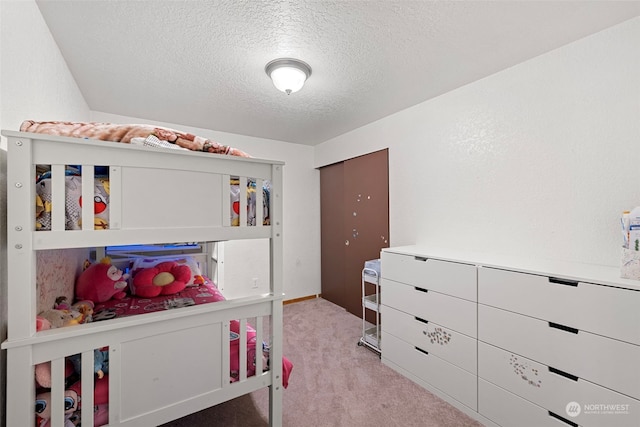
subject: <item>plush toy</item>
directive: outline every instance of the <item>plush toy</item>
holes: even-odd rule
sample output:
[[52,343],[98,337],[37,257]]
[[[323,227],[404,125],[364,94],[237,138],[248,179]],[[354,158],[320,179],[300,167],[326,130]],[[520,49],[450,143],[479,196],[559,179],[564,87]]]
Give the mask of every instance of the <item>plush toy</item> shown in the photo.
[[[106,373],[108,375],[109,365],[109,352],[107,347],[101,349],[94,349],[94,371],[97,375],[98,379],[102,379]],[[76,372],[81,373],[81,357],[80,353],[69,357],[74,367]]]
[[[51,362],[44,362],[39,364],[35,365],[34,370],[36,384],[40,387],[47,388],[51,388]],[[69,381],[69,380],[73,375],[76,371],[71,361],[67,358],[65,361],[65,382]]]
[[[73,324],[77,324],[81,313],[75,311],[69,310],[64,310],[50,309],[40,313],[37,317],[37,326],[39,322],[41,328],[44,321],[48,322],[47,329],[58,328],[71,325]],[[38,323],[38,318],[40,319]]]
[[37,315],[36,318],[36,331],[38,332],[44,330],[48,330],[52,328],[52,326],[51,322],[47,319],[41,316]]
[[[101,426],[108,423],[108,397],[109,393],[108,382],[108,374],[101,379],[96,379],[94,386],[94,426]],[[82,409],[81,386],[81,381],[76,381],[65,389],[64,406],[65,404],[65,422],[64,427],[69,427],[78,425],[80,419],[74,416]],[[38,427],[48,427],[50,423],[51,410],[50,406],[51,398],[51,391],[44,391],[36,395],[35,407]]]
[[104,302],[113,299],[123,299],[126,295],[124,289],[126,288],[128,275],[123,273],[121,270],[111,264],[109,258],[105,258],[98,263],[91,265],[83,271],[76,281],[76,298],[79,300],[88,300],[97,303]]
[[[58,328],[75,324],[80,320],[80,313],[73,310],[63,310],[51,309],[43,312],[36,316],[36,330],[37,332],[54,328]],[[40,387],[51,388],[51,367],[50,362],[44,362],[39,364],[35,365],[34,372],[36,384]],[[75,371],[71,361],[67,359],[65,362],[65,378],[67,381]]]
[[93,313],[95,305],[92,301],[88,300],[83,300],[75,303],[71,306],[71,310],[80,313],[80,323],[88,323],[93,321]]
[[[36,395],[35,409],[36,415],[39,419],[38,426],[43,427],[48,426],[51,413],[51,391],[46,391]],[[79,392],[74,389],[68,388],[70,389],[65,390],[64,404],[65,422],[64,427],[70,427],[75,425],[71,419],[74,413],[79,409],[80,397]]]
[[70,309],[70,305],[68,304],[67,299],[65,296],[61,296],[57,298],[56,297],[55,303],[53,308],[59,310],[68,310]]
[[191,270],[188,266],[179,264],[173,261],[166,261],[158,264],[154,267],[138,270],[134,276],[132,281],[131,292],[135,295],[148,298],[160,295],[169,295],[177,293],[184,290],[191,277]]

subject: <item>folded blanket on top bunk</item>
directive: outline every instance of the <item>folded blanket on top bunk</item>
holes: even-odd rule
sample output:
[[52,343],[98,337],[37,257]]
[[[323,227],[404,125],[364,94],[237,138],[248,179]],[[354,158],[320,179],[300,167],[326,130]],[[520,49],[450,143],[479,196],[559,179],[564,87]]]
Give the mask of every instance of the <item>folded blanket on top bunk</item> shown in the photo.
[[20,127],[20,131],[78,138],[84,138],[127,143],[131,143],[133,138],[154,139],[167,142],[192,151],[202,151],[217,154],[224,154],[245,157],[250,157],[247,153],[229,146],[223,145],[206,138],[160,126],[140,124],[119,124],[88,122],[77,122],[47,121],[39,122],[31,120],[25,120]]

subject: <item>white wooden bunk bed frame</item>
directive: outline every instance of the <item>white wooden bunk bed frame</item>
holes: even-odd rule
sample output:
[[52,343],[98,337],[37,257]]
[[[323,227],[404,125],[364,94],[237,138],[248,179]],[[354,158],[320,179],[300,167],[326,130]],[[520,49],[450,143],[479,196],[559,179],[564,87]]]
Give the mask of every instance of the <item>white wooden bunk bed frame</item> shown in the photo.
[[[109,425],[146,427],[167,422],[265,387],[270,388],[269,421],[273,427],[282,424],[282,284],[283,280],[282,217],[282,162],[173,150],[152,149],[132,145],[9,131],[3,131],[8,140],[7,169],[7,192],[8,338],[2,345],[7,357],[6,422],[8,426],[28,426],[34,423],[34,365],[51,360],[52,380],[51,427],[64,426],[64,357],[82,353],[82,408],[93,408],[93,349],[109,346]],[[36,252],[48,249],[102,247],[117,245],[216,241],[260,238],[270,239],[270,293],[262,295],[44,331],[36,332]],[[109,230],[93,230],[93,204],[82,209],[83,230],[64,230],[64,165],[82,165],[83,200],[93,200],[94,179],[93,166],[108,166],[110,183]],[[258,189],[266,179],[271,182],[270,225],[246,226],[246,211],[240,208],[240,226],[230,226],[229,176],[239,176],[242,189],[248,178],[257,179]],[[35,165],[52,165],[52,226],[50,231],[35,231]],[[263,341],[263,319],[271,322],[270,346],[270,369],[266,370],[258,356],[255,376],[246,377],[246,345],[247,319],[255,319],[258,345]],[[229,382],[229,324],[234,319],[240,321],[240,377],[238,382]],[[82,410],[82,427],[93,427],[93,410]],[[257,191],[256,218],[262,218],[262,193]],[[153,202],[159,199],[173,201],[164,204],[161,212]],[[246,206],[246,193],[241,191],[240,206]],[[177,371],[163,368],[182,361]]]

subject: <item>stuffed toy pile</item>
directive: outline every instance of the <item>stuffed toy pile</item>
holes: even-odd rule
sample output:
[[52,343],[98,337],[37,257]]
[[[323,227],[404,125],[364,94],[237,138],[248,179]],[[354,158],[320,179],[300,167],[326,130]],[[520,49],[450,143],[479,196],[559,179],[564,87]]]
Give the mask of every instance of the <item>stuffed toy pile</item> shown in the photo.
[[[64,297],[58,298],[53,308],[44,311],[37,316],[36,321],[37,332],[95,321],[93,311],[96,305],[113,299],[118,300],[128,297],[127,290],[132,295],[148,298],[178,293],[191,283],[203,282],[202,277],[194,274],[189,266],[175,261],[165,261],[149,267],[136,269],[133,278],[112,264],[110,258],[104,258],[99,262],[91,264],[87,260],[84,270],[77,279],[75,285],[75,295],[77,302],[69,305]],[[65,420],[64,427],[73,427],[79,425],[81,404],[81,355],[77,354],[65,358]],[[108,380],[109,352],[108,348],[94,349],[94,426],[100,426],[108,423]],[[37,427],[50,427],[51,377],[51,362],[44,362],[35,366],[36,398],[35,406]]]

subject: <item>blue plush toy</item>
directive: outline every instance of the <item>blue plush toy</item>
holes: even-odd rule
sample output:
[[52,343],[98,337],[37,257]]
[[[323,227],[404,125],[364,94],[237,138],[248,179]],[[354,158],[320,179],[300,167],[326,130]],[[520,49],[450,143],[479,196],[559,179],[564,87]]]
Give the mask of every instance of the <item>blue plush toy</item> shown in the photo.
[[[105,374],[108,374],[109,368],[109,352],[107,348],[103,349],[94,349],[94,371],[97,375],[99,379],[103,378]],[[76,372],[81,373],[81,358],[80,354],[75,354],[77,355],[69,356],[74,366]]]

